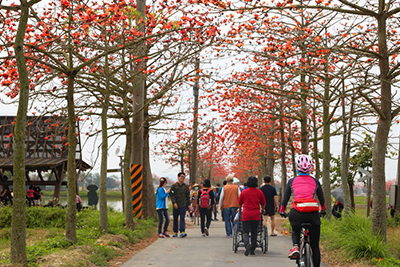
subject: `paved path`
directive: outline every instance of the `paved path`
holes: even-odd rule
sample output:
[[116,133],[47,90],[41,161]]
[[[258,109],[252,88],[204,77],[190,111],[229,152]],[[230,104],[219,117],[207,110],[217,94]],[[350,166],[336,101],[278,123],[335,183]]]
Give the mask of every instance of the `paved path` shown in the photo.
[[[260,248],[256,248],[255,255],[244,256],[244,247],[239,247],[237,253],[234,253],[232,247],[232,238],[226,238],[225,233],[224,222],[220,221],[212,221],[210,228],[210,235],[207,237],[202,237],[198,225],[191,226],[186,229],[188,236],[184,238],[160,238],[145,249],[135,255],[120,267],[125,267],[160,266],[164,267],[203,266],[227,266],[231,267],[251,265],[252,266],[264,266],[295,267],[295,261],[287,259],[287,254],[291,245],[291,237],[279,235],[275,237],[269,237],[269,244],[267,253],[265,255]],[[321,267],[327,266],[321,263]],[[191,223],[186,220],[187,225]]]

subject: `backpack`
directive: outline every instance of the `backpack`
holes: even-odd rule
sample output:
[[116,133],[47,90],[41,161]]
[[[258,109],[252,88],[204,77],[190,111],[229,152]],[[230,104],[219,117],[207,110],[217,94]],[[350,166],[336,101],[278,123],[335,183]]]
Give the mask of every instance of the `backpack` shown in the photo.
[[204,189],[200,189],[201,193],[199,200],[199,207],[202,208],[207,208],[207,209],[211,207],[211,201],[209,193],[211,189],[208,189],[206,192]]

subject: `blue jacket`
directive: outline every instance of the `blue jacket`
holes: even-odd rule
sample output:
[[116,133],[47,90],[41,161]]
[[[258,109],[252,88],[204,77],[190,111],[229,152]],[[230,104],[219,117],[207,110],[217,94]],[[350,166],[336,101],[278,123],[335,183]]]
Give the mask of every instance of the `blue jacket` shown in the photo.
[[169,195],[163,187],[159,187],[157,190],[156,195],[156,209],[168,209],[167,204],[167,198]]

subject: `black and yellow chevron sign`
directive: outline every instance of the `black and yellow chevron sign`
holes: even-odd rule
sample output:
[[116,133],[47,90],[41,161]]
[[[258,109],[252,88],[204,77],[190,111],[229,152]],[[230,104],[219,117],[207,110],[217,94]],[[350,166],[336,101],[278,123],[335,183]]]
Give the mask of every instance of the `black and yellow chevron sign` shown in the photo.
[[130,171],[131,178],[132,196],[133,215],[137,218],[139,219],[141,217],[142,213],[142,185],[143,187],[142,178],[142,173],[143,165],[137,164],[132,164]]

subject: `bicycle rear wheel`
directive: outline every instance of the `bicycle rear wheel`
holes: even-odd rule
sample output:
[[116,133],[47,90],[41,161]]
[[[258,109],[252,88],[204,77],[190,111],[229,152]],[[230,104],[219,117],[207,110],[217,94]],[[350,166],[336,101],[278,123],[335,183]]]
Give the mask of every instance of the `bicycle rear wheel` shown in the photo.
[[305,244],[304,253],[304,259],[305,267],[312,267],[313,265],[312,258],[312,254],[310,246],[311,245],[307,243]]

